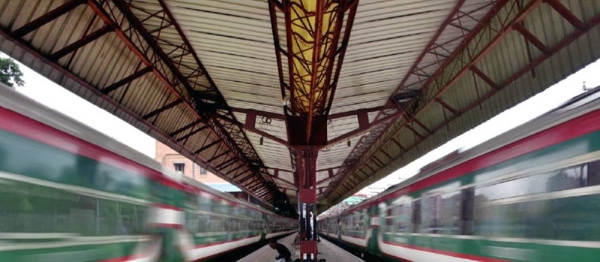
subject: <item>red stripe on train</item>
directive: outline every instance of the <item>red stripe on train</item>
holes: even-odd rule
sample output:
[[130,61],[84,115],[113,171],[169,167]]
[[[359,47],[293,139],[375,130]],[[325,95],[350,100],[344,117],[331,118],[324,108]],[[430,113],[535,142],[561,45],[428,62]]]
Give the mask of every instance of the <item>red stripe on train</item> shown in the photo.
[[364,208],[377,203],[395,198],[399,196],[424,189],[449,180],[454,179],[475,171],[518,157],[576,138],[590,133],[596,131],[600,130],[600,109],[573,119],[519,140],[448,169],[429,177],[388,194],[374,201],[348,209],[345,213]]
[[0,118],[8,121],[0,121],[0,129],[61,149],[76,154],[80,155],[123,169],[139,174],[141,174],[167,186],[183,191],[185,187],[178,183],[163,176],[162,173],[152,169],[91,143],[34,120],[5,108],[0,107]]

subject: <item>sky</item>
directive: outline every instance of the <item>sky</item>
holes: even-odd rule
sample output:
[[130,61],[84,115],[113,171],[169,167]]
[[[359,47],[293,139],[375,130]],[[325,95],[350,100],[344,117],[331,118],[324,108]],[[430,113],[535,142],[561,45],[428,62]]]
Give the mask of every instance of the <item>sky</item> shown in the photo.
[[[442,157],[458,149],[467,149],[490,139],[547,112],[571,98],[583,92],[583,81],[589,89],[600,85],[600,77],[596,76],[600,70],[600,60],[591,64],[537,95],[489,120],[477,127],[450,141],[384,178],[369,186],[383,189],[400,182],[418,173],[421,167]],[[27,96],[45,105],[71,117],[115,139],[152,158],[155,158],[155,139],[142,132],[115,116],[83,99],[33,71],[17,61],[24,75],[25,86],[15,88]],[[360,193],[368,193],[368,187],[360,191]],[[0,57],[8,57],[4,54],[0,53]]]

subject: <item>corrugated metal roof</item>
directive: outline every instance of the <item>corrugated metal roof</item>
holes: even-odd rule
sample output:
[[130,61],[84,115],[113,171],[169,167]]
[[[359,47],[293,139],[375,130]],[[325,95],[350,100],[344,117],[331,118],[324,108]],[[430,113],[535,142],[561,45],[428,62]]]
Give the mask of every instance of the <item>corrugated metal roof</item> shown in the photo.
[[[125,1],[85,1],[31,32],[19,35],[22,26],[47,16],[68,1],[17,0],[0,2],[0,49],[73,92],[104,108],[231,181],[257,194],[266,194],[271,182],[291,196],[295,196],[292,156],[288,147],[274,140],[287,141],[280,82],[289,83],[289,73],[279,79],[268,1],[204,0],[134,0],[129,7]],[[534,94],[593,60],[598,55],[592,44],[598,41],[597,19],[600,4],[593,0],[557,0],[587,26],[574,27],[572,16],[568,22],[552,5],[555,1],[501,0],[391,0],[360,0],[358,6],[330,114],[347,113],[354,110],[369,109],[368,118],[371,123],[386,115],[374,108],[386,107],[387,112],[394,113],[401,104],[390,101],[399,90],[424,89],[414,112],[406,105],[406,117],[397,118],[388,126],[384,124],[320,150],[317,162],[317,179],[325,207],[386,175],[437,146]],[[522,9],[530,7],[535,6],[521,25],[548,47],[558,49],[546,54],[551,57],[540,63],[536,59],[544,55],[536,45],[514,30],[503,26]],[[328,120],[328,140],[339,138],[359,127],[356,113]],[[53,60],[58,51],[78,43],[83,36],[96,33],[101,36]],[[286,47],[285,19],[282,12],[276,12],[279,46]],[[473,64],[468,62],[501,32],[507,32]],[[247,127],[248,109],[258,113],[254,131]],[[490,81],[504,87],[480,105],[476,106],[492,89]],[[116,35],[107,18],[119,26],[121,33]],[[283,71],[288,73],[287,59],[284,55],[281,62]],[[120,86],[114,86],[128,78],[136,78]],[[263,182],[252,181],[251,177],[261,177]],[[479,26],[488,17],[489,26]],[[349,20],[345,17],[342,35]],[[536,62],[534,69],[526,67]]]
[[[232,125],[212,123],[209,128],[199,107],[206,106],[192,97],[192,92],[199,91],[215,94],[208,75],[198,72],[199,65],[185,48],[181,48],[183,40],[174,26],[168,22],[165,27],[166,14],[158,1],[136,1],[134,6],[127,10],[134,15],[133,20],[125,16],[119,6],[120,2],[104,2],[96,4],[92,2],[42,1],[21,0],[1,2],[2,50],[32,68],[45,70],[40,72],[75,93],[120,117],[206,167],[229,181],[250,186],[250,181],[238,182],[251,174],[259,178],[262,171],[254,170],[246,161],[261,161],[251,147],[243,147],[245,137],[232,133],[241,128]],[[130,30],[137,20],[153,39],[161,38],[156,45],[166,54],[180,59],[177,64],[178,73],[186,77],[188,81],[182,82],[155,50],[139,30]],[[18,44],[6,41],[7,37],[14,38],[24,26],[43,19],[53,10],[58,10],[67,6],[62,14],[30,32],[17,37]],[[110,28],[91,42],[57,59],[51,58],[59,51],[79,42],[86,35],[92,35],[106,27]],[[47,59],[29,59],[24,51],[40,54]],[[134,74],[143,72],[121,85],[114,85]],[[40,68],[42,64],[53,64],[54,69]],[[255,190],[255,195],[262,195],[264,190]],[[70,76],[78,81],[70,81],[64,76]],[[142,52],[144,60],[134,53]],[[115,33],[114,26],[122,33]],[[266,176],[268,185],[271,178]],[[98,15],[103,12],[104,18]],[[192,89],[186,88],[187,83]],[[129,42],[122,40],[128,38]]]
[[[496,91],[486,81],[470,70],[455,81],[439,98],[454,110],[461,113],[457,117],[440,103],[432,103],[433,93],[437,93],[440,89],[432,89],[429,96],[421,101],[421,110],[415,119],[408,124],[404,121],[395,122],[386,132],[371,134],[378,137],[373,146],[361,154],[351,176],[361,179],[345,179],[339,183],[328,205],[334,204],[357,191],[361,188],[391,173],[440,145],[552,85],[571,73],[576,71],[599,57],[600,51],[592,46],[599,40],[600,31],[597,25],[600,12],[600,4],[596,1],[559,1],[589,28],[585,29],[577,29],[548,4],[532,1],[519,1],[520,7],[510,1],[497,13],[503,23],[507,23],[521,11],[533,3],[532,11],[526,15],[523,25],[545,45],[557,52],[548,58],[518,31],[504,29],[498,20],[493,20],[488,30],[484,29],[476,38],[477,42],[471,42],[468,50],[473,57],[484,48],[497,33],[505,30],[510,33],[501,38],[473,65],[503,89]],[[457,69],[447,69],[434,83],[440,86],[445,85],[466,63],[457,60],[453,65]],[[421,88],[423,83],[413,74],[404,86],[410,88]],[[441,34],[440,39],[451,39],[462,32],[457,28],[451,27],[454,32]],[[440,67],[435,63],[423,74],[432,75]],[[373,172],[368,166],[376,166],[378,160],[384,165]],[[463,54],[457,58],[469,61],[467,52],[463,49]],[[455,47],[463,40],[459,38],[451,45]],[[478,100],[490,96],[487,100],[478,105]],[[432,61],[427,56],[436,56],[430,53],[423,58]],[[392,156],[390,160],[381,150]],[[472,23],[467,26],[472,29],[476,24]],[[536,63],[534,67],[527,69],[531,63]],[[422,123],[426,130],[415,121]],[[479,14],[487,13],[480,9]],[[445,51],[444,56],[452,53]],[[476,4],[469,8],[478,8]],[[470,0],[464,4],[472,4]],[[367,178],[364,173],[371,174]],[[425,107],[427,102],[432,104]]]

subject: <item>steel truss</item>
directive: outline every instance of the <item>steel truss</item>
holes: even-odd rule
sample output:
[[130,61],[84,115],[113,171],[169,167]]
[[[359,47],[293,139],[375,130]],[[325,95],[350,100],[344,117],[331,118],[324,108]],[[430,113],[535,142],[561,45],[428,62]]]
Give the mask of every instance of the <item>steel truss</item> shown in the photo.
[[[528,72],[535,74],[535,67],[568,45],[600,23],[600,16],[596,16],[587,22],[581,21],[557,0],[533,0],[529,1],[515,0],[499,0],[488,3],[493,6],[486,16],[480,19],[474,28],[463,28],[464,21],[473,17],[459,10],[464,1],[460,1],[416,62],[395,91],[422,89],[423,95],[415,99],[419,104],[414,112],[405,114],[401,121],[378,127],[361,139],[333,180],[331,187],[325,193],[330,200],[328,204],[338,202],[357,188],[368,182],[368,174],[362,169],[367,169],[371,175],[387,164],[402,158],[403,154],[413,149],[430,136],[450,123],[466,112],[476,107]],[[501,81],[494,81],[475,65],[482,59],[509,34],[514,31],[519,32],[528,48],[529,63],[525,65]],[[548,5],[576,29],[552,46],[546,45],[526,28],[523,21],[531,12],[543,4]],[[454,108],[442,99],[442,95],[462,77],[473,77],[474,86],[478,99],[461,108]],[[460,28],[463,33],[459,46],[452,51],[444,49],[445,43],[437,43],[437,38],[448,25]],[[419,122],[417,118],[423,111],[435,104],[439,104],[445,120],[437,126],[428,127]],[[415,143],[408,145],[403,145],[393,137],[406,128],[415,135]],[[437,63],[427,64],[420,62],[426,54],[435,54]],[[385,149],[390,146],[395,146],[401,151],[399,155],[393,156]],[[532,57],[530,48],[537,48],[541,54],[537,57]],[[477,78],[482,80],[487,86],[477,86]],[[379,152],[383,153],[388,159],[376,158]],[[417,76],[418,81],[410,82],[411,76]],[[425,74],[422,72],[431,72],[431,68],[435,68],[434,74]],[[387,104],[397,104],[392,97]],[[361,180],[353,179],[355,173]],[[415,126],[425,131],[418,131]],[[378,118],[384,116],[382,111]]]
[[[328,115],[333,99],[357,7],[358,1],[341,0],[337,1],[330,0],[318,1],[288,0],[282,2],[269,0],[269,8],[282,97],[284,101],[284,110],[288,141],[284,141],[266,133],[262,135],[288,146],[294,168],[294,182],[298,189],[298,198],[300,209],[301,230],[300,253],[301,257],[317,260],[316,239],[316,230],[309,225],[316,225],[316,164],[319,148],[327,145],[327,127]],[[278,11],[284,13],[287,49],[280,45],[277,16]],[[287,71],[289,82],[286,81],[282,56],[287,58]],[[250,120],[250,124],[246,123],[246,129],[255,132],[260,132],[254,128],[254,120]],[[256,119],[256,112],[249,112],[250,119]],[[345,29],[342,36],[342,28],[347,14],[347,19]]]
[[[2,34],[18,43],[34,53],[40,52],[21,39],[27,34],[81,6],[89,7],[105,25],[94,31],[88,32],[80,39],[51,54],[42,55],[54,68],[65,70],[58,62],[59,59],[74,53],[79,49],[108,34],[115,33],[140,61],[136,72],[100,90],[87,83],[81,83],[99,96],[123,110],[155,131],[169,138],[189,155],[195,156],[194,161],[199,162],[209,170],[229,181],[238,185],[264,201],[270,201],[278,190],[267,170],[240,126],[232,124],[224,119],[235,120],[235,117],[181,30],[163,0],[157,0],[154,10],[144,9],[134,1],[110,0],[71,0],[54,9],[25,25],[13,31],[2,30]],[[163,106],[140,116],[120,105],[120,101],[107,95],[124,88],[122,99],[133,81],[151,73],[165,85],[171,92],[163,98]],[[158,129],[154,125],[161,114],[174,108],[182,106],[197,116],[197,120],[168,134]],[[200,148],[186,148],[189,137],[202,131],[210,131]],[[174,33],[180,37],[175,43],[163,36]],[[71,77],[77,80],[76,76],[68,72]]]
[[[324,145],[327,141],[327,118],[333,99],[358,3],[358,1],[341,0],[313,1],[291,0],[280,2],[276,0],[269,0],[269,6],[274,44],[278,67],[282,99],[287,102],[284,106],[289,143],[293,145]],[[277,12],[283,12],[285,19],[287,49],[280,45],[278,29]],[[287,71],[290,80],[286,83],[285,68],[282,61],[282,57],[287,57]],[[346,27],[342,29],[345,17],[347,17]]]

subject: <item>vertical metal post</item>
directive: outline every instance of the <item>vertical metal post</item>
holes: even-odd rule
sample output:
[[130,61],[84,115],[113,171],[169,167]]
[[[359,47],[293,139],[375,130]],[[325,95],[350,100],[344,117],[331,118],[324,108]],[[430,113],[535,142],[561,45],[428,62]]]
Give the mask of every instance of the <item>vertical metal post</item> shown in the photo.
[[99,234],[100,232],[100,206],[99,201],[100,200],[96,199],[96,233]]
[[298,181],[300,224],[300,257],[302,261],[317,261],[317,237],[315,228],[317,212],[316,204],[316,163],[318,150],[314,150],[309,147],[296,149],[297,155],[297,169],[296,169]]

